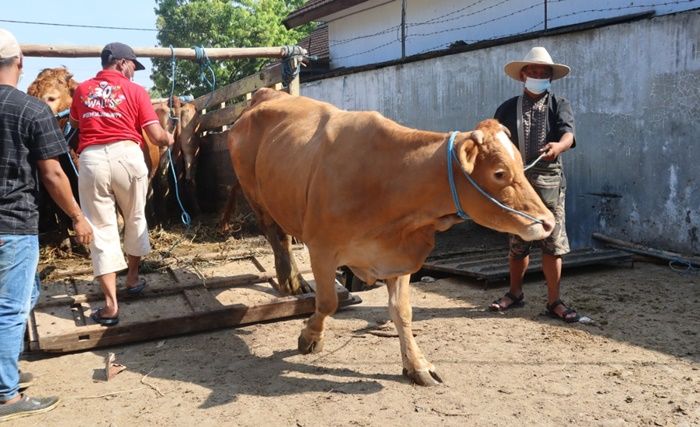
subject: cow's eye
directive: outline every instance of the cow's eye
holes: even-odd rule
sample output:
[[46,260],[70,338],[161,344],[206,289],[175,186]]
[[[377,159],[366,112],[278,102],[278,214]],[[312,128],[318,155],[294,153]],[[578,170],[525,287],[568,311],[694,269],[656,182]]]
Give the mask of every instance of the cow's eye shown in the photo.
[[53,102],[57,99],[54,97],[48,97],[48,101],[51,102]]
[[505,175],[505,171],[501,170],[497,170],[499,171],[494,172],[494,175],[495,179],[500,180],[504,179]]

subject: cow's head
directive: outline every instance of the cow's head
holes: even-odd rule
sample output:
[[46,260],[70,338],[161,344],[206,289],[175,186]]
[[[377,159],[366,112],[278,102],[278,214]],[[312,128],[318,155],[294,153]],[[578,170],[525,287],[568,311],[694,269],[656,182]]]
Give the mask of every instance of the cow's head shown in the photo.
[[51,109],[55,115],[69,108],[71,104],[73,95],[78,83],[73,79],[73,75],[64,67],[48,68],[41,71],[27,89],[27,93],[44,101]]
[[525,177],[521,155],[510,139],[508,130],[494,119],[481,121],[475,131],[455,142],[455,150],[462,170],[469,175],[489,194],[507,206],[541,220],[541,224],[506,210],[487,199],[462,176],[456,177],[463,182],[459,186],[469,194],[461,204],[471,219],[484,226],[500,231],[518,235],[525,240],[538,240],[546,238],[553,230],[554,218]]

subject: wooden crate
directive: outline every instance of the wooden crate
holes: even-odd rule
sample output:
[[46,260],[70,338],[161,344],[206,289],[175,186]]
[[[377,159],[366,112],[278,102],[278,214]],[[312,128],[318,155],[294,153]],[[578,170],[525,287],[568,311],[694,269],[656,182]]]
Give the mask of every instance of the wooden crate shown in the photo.
[[[89,276],[74,277],[58,282],[45,284],[40,299],[29,319],[29,349],[51,352],[68,352],[129,343],[171,336],[283,319],[313,313],[315,308],[315,293],[280,298],[270,284],[276,277],[267,271],[269,260],[259,260],[251,256],[218,263],[206,272],[214,275],[203,279],[201,275],[187,268],[172,270],[166,273],[145,275],[148,285],[143,294],[137,298],[119,294],[120,324],[106,328],[90,320],[90,314],[102,304],[103,297],[98,285],[92,284]],[[337,282],[336,289],[340,307],[361,303],[360,299],[352,295]],[[216,276],[216,271],[236,271],[233,276]],[[310,284],[315,286],[309,274],[304,274]]]

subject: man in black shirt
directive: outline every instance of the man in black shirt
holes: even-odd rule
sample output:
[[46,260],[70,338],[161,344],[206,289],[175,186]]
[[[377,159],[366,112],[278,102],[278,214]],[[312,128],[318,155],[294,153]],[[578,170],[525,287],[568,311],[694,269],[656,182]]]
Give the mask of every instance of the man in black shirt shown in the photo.
[[18,361],[22,348],[28,314],[38,298],[39,282],[36,272],[39,258],[38,229],[38,214],[39,178],[51,197],[72,219],[78,243],[89,244],[92,239],[92,228],[83,215],[72,194],[69,182],[61,167],[57,157],[66,152],[66,143],[48,105],[16,89],[23,66],[23,59],[18,43],[10,32],[0,28],[0,422],[53,409],[58,404],[58,397],[34,398],[19,394],[20,378]]

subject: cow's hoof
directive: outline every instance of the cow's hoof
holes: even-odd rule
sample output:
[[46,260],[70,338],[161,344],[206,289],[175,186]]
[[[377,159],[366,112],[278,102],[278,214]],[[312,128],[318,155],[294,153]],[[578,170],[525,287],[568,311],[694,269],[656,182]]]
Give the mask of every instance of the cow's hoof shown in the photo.
[[436,371],[431,369],[427,370],[417,371],[410,373],[404,367],[403,371],[403,375],[416,384],[422,386],[434,386],[439,385],[443,383],[443,381]]
[[302,354],[317,353],[321,352],[323,348],[323,340],[309,342],[304,336],[303,334],[300,334],[298,341],[298,349]]

